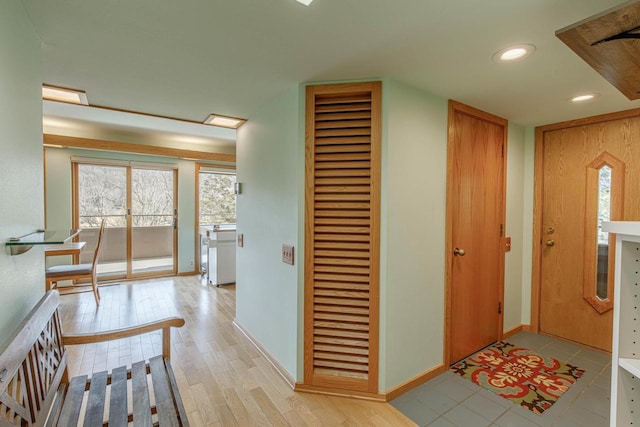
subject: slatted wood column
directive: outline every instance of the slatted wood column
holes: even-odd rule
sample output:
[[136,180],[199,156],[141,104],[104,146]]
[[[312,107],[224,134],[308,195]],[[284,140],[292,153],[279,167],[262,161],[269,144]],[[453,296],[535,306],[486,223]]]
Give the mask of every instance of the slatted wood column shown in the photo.
[[311,86],[307,88],[306,117],[305,321],[305,338],[304,385],[319,390],[343,391],[349,393],[377,393],[378,371],[379,275],[379,223],[381,104],[381,82]]

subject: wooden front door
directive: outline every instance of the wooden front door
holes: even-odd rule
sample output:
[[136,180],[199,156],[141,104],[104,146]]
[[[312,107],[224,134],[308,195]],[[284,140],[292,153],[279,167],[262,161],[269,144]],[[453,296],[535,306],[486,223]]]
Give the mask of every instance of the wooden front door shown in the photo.
[[448,357],[444,358],[450,363],[457,361],[501,338],[502,328],[502,311],[504,255],[503,244],[505,205],[505,156],[508,121],[450,100],[449,111],[449,131],[448,154],[446,267],[447,279],[447,345]]
[[603,116],[592,119],[547,126],[537,130],[537,157],[542,169],[538,171],[538,186],[541,182],[542,217],[538,224],[536,241],[540,258],[539,328],[541,332],[607,351],[611,351],[613,284],[614,240],[598,230],[601,220],[640,220],[640,200],[637,196],[637,189],[640,182],[640,119],[636,110],[635,117],[626,117],[629,113]]

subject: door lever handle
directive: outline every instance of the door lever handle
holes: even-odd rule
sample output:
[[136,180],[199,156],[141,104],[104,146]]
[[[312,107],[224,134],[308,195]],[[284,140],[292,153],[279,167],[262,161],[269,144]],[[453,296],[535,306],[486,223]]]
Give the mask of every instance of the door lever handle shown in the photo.
[[464,256],[465,254],[465,250],[463,249],[455,248],[453,251],[454,256]]

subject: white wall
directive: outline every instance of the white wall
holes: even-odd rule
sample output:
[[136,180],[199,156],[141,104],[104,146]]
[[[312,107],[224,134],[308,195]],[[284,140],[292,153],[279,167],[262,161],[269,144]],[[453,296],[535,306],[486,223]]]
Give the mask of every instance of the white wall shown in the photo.
[[531,288],[532,284],[531,279],[532,272],[533,220],[534,176],[535,142],[535,128],[527,128],[525,131],[524,150],[523,187],[523,227],[522,274],[522,303],[521,323],[524,325],[530,325],[531,321]]
[[9,256],[4,243],[11,237],[24,235],[44,226],[42,156],[42,102],[41,98],[42,66],[39,39],[28,18],[20,0],[4,0],[0,17],[0,153],[0,180],[0,244],[4,245],[0,253],[0,294],[2,298],[2,308],[0,312],[0,342],[4,341],[44,293],[44,257],[41,249],[35,248],[21,255]]
[[[446,101],[400,82],[385,80],[383,86],[385,116],[384,124],[381,272],[381,361],[380,391],[389,390],[443,363],[444,307],[444,260],[446,203],[447,127],[448,106]],[[507,235],[512,237],[512,251],[505,256],[505,273],[504,326],[505,330],[521,325],[523,300],[522,287],[524,249],[531,246],[530,239],[523,233],[523,215],[525,168],[525,133],[522,127],[510,123],[508,130],[506,224]]]
[[522,324],[522,282],[523,254],[524,246],[530,246],[529,242],[525,243],[523,231],[523,205],[525,195],[523,191],[524,186],[525,144],[525,129],[510,122],[508,129],[507,158],[507,183],[505,236],[510,237],[512,242],[511,251],[505,254],[504,306],[504,319],[503,330],[507,331]]
[[[47,227],[55,229],[70,229],[72,222],[72,182],[71,157],[80,157],[113,160],[126,160],[144,163],[149,162],[177,166],[178,170],[178,273],[184,273],[193,272],[196,254],[195,215],[195,162],[186,160],[121,153],[102,152],[93,150],[63,149],[47,147],[45,151],[46,161],[46,195]],[[53,261],[59,263],[64,262],[64,259]]]
[[[383,126],[381,223],[380,366],[379,390],[387,391],[443,363],[444,307],[444,265],[448,102],[398,81],[383,80]],[[237,249],[237,300],[236,321],[245,329],[298,381],[302,381],[303,282],[304,186],[304,85],[287,91],[251,118],[238,132],[237,163],[238,180],[243,186],[243,192],[238,198],[238,233],[244,233],[244,247]],[[525,133],[521,127],[510,125],[507,178],[507,232],[513,239],[514,248],[506,258],[505,289],[505,329],[520,325],[524,296],[521,291],[523,251],[530,244],[523,232],[523,196],[525,153]],[[296,267],[287,266],[280,261],[281,243],[296,243]]]
[[[304,180],[304,141],[299,134],[299,124],[303,117],[299,115],[299,88],[296,86],[286,91],[251,117],[238,131],[237,144],[237,179],[242,185],[242,192],[237,199],[237,232],[244,234],[244,247],[237,249],[236,300],[236,322],[251,334],[294,378],[299,379],[297,365],[298,347],[298,310],[303,310],[298,305],[302,285],[298,279],[298,269],[302,268],[304,250],[298,246],[300,205],[304,195],[299,183]],[[295,245],[295,267],[281,262],[281,246],[284,242]]]
[[379,386],[383,392],[443,362],[444,305],[444,265],[447,134],[447,102],[402,83],[386,80],[382,83],[385,113],[382,182],[381,297],[381,368]]

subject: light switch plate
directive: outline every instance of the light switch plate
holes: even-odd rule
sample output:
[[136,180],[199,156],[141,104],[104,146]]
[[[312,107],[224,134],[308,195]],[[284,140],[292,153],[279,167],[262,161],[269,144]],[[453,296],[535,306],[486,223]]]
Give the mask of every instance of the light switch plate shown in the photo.
[[282,246],[282,261],[287,264],[294,265],[294,248],[292,245],[284,244]]

